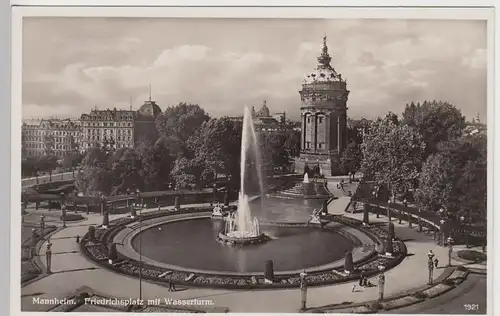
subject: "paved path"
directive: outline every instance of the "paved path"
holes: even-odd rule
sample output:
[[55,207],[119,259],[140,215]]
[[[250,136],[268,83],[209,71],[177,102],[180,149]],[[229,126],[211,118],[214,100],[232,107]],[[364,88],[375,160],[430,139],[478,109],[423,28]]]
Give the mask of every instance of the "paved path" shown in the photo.
[[[51,237],[53,248],[52,269],[54,273],[22,288],[22,302],[24,311],[46,310],[46,306],[32,304],[32,296],[35,292],[41,298],[63,297],[83,285],[93,288],[108,295],[125,298],[137,298],[139,294],[139,280],[101,269],[88,270],[97,266],[80,254],[74,238],[77,234],[83,236],[87,231],[89,225],[102,223],[101,216],[97,214],[90,214],[87,221],[71,224]],[[260,290],[244,291],[191,288],[169,293],[165,287],[147,282],[142,283],[143,299],[150,299],[166,297],[180,299],[212,299],[216,306],[227,307],[233,312],[297,312],[300,306],[300,289]],[[442,263],[447,261],[447,249],[436,245],[431,237],[417,232],[415,228],[408,228],[405,222],[401,225],[394,221],[396,234],[406,242],[409,255],[401,264],[386,273],[386,296],[426,284],[428,275],[427,264],[427,253],[431,248]],[[308,288],[308,307],[319,307],[329,304],[345,302],[358,302],[375,299],[378,291],[376,287],[363,289],[359,292],[352,292],[352,288],[356,281],[337,285]],[[346,214],[342,206],[349,201],[341,197],[329,206],[329,212],[341,214],[360,219],[362,214]],[[374,214],[369,217],[375,222],[387,221],[383,217],[376,219]],[[40,254],[44,262],[45,245],[43,245]],[[110,215],[111,220],[126,215]],[[443,269],[438,268],[435,274],[436,278]],[[376,280],[372,278],[371,283],[376,284]]]

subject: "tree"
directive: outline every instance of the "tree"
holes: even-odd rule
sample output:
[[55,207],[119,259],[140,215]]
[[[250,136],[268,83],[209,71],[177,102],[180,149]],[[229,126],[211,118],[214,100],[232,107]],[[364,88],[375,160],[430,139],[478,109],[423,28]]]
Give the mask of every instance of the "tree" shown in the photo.
[[110,173],[112,177],[112,189],[110,193],[113,195],[117,194],[124,193],[128,190],[134,190],[139,189],[143,192],[143,179],[140,174],[140,170],[142,169],[140,157],[134,148],[121,148],[116,151],[113,154],[109,159],[111,167]]
[[239,177],[240,165],[242,123],[238,121],[233,121],[228,118],[221,118],[219,119],[212,119],[204,123],[197,134],[193,135],[188,142],[190,150],[194,153],[195,161],[190,165],[199,167],[204,165],[204,171],[200,176],[200,182],[207,183],[220,174],[227,176],[229,175],[234,179]]
[[201,176],[205,167],[201,160],[193,158],[193,159],[184,158],[177,159],[171,172],[171,176],[175,183],[175,190],[184,189],[191,189],[200,186],[200,182]]
[[416,185],[422,162],[425,145],[419,133],[407,125],[400,122],[395,114],[389,113],[386,117],[380,118],[371,124],[368,133],[364,133],[363,142],[361,148],[363,159],[361,166],[361,170],[366,180],[370,180],[375,181],[378,186],[386,186],[389,190],[393,198],[399,193],[405,192]]
[[350,174],[354,174],[360,169],[362,160],[362,153],[359,145],[352,141],[348,143],[348,144],[341,157],[341,167],[345,170]]
[[372,122],[373,121],[363,118],[359,120],[349,120],[349,122],[347,130],[347,137],[348,143],[352,142],[358,145],[362,144],[363,138],[363,134],[367,132],[368,132],[370,126]]
[[136,150],[140,158],[141,166],[140,175],[144,182],[144,190],[148,191],[163,190],[167,188],[170,180],[170,172],[174,166],[176,153],[174,148],[174,153],[171,153],[165,138],[157,141],[151,144],[151,140],[143,140],[143,142],[139,143]]
[[183,142],[186,142],[199,128],[203,123],[209,120],[208,114],[197,104],[189,104],[182,102],[177,105],[168,107],[165,111],[163,115],[159,116],[156,121],[157,129],[160,137],[165,136],[174,136]]
[[429,157],[423,167],[419,179],[419,190],[417,196],[417,203],[424,209],[435,211],[443,207],[451,214],[466,214],[470,216],[471,212],[484,218],[486,214],[486,187],[487,179],[486,170],[487,144],[485,135],[474,135],[442,143],[437,148],[437,152]]
[[62,160],[61,166],[65,169],[70,169],[73,173],[73,179],[74,177],[74,173],[75,169],[81,161],[82,161],[83,157],[81,153],[77,151],[69,151],[65,153],[65,155]]
[[28,177],[37,176],[38,170],[38,159],[34,157],[26,157],[28,158],[22,160],[22,164],[21,169],[23,178],[24,177]]
[[461,111],[451,104],[447,102],[437,101],[425,101],[422,103],[413,103],[407,104],[403,113],[403,121],[410,126],[415,128],[422,136],[426,146],[424,157],[425,159],[431,154],[436,152],[438,143],[444,141],[452,140],[462,136],[466,123],[465,118],[461,113]]
[[108,156],[102,148],[93,147],[88,150],[83,158],[81,172],[78,173],[75,180],[75,184],[78,190],[86,196],[97,196],[101,193],[108,195],[111,194],[113,186],[113,175],[111,171],[111,166],[108,160]]
[[57,168],[59,165],[58,161],[58,157],[54,156],[41,156],[37,161],[37,170],[50,173],[49,174],[49,180],[51,183],[52,179],[52,174],[53,170]]

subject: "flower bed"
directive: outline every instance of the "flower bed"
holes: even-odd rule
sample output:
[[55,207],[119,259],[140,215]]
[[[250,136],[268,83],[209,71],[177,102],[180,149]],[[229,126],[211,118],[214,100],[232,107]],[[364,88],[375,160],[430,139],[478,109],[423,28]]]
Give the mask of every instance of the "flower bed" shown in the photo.
[[424,300],[424,298],[419,298],[415,296],[410,295],[408,296],[403,296],[403,297],[385,301],[380,303],[383,309],[385,310],[389,310],[403,307],[418,303]]
[[469,261],[476,262],[482,262],[487,260],[487,255],[484,253],[478,251],[472,250],[460,250],[457,252],[457,256],[462,259]]
[[328,309],[321,312],[327,313],[342,314],[363,314],[376,312],[377,311],[373,311],[371,307],[366,305],[362,305],[360,306],[350,307],[335,309]]
[[453,288],[453,286],[440,283],[426,290],[425,290],[421,292],[429,298],[433,298],[442,294],[448,291]]
[[23,283],[31,280],[35,278],[40,275],[40,271],[33,261],[29,260],[30,261],[25,261],[21,262],[21,283]]
[[[79,214],[68,214],[68,213],[64,216],[64,220],[67,221],[79,221],[84,219],[86,218]],[[63,220],[62,216],[61,215],[60,220]]]

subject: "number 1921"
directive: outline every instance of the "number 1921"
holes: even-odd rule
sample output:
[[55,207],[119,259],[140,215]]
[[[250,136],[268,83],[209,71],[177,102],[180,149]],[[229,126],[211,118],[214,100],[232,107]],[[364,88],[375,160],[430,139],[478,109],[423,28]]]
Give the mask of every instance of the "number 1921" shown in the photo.
[[479,310],[479,304],[465,304],[463,305],[465,310],[470,311],[475,311]]

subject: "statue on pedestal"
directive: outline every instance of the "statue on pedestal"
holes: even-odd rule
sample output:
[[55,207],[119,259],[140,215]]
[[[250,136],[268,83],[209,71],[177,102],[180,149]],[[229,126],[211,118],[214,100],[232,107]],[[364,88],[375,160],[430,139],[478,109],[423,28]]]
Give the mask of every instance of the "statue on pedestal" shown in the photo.
[[223,211],[222,207],[221,207],[219,202],[217,202],[214,207],[213,209],[212,216],[213,217],[222,217],[223,215]]

